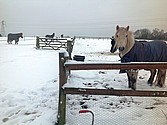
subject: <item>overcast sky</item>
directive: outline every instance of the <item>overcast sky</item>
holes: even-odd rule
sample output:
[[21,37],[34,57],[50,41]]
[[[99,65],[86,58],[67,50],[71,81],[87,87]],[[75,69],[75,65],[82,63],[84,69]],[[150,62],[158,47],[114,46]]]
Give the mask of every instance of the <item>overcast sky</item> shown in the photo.
[[151,29],[156,28],[165,29],[163,30],[167,31],[167,0],[0,0],[0,21],[4,20],[6,24],[5,27],[6,35],[10,32],[23,32],[27,36],[34,36],[38,35],[43,36],[46,34],[50,34],[54,32],[58,35],[63,34],[72,36],[76,35],[97,36],[110,36],[114,34],[116,25],[118,24],[122,26],[130,26],[131,30],[135,31],[136,29],[147,28]]

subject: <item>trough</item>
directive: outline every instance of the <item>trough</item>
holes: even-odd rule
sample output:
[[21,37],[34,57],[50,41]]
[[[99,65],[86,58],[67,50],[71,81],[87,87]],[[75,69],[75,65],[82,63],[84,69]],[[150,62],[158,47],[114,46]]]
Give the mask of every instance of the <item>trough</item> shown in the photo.
[[84,61],[85,57],[85,56],[78,55],[74,55],[73,58],[73,60],[80,61]]

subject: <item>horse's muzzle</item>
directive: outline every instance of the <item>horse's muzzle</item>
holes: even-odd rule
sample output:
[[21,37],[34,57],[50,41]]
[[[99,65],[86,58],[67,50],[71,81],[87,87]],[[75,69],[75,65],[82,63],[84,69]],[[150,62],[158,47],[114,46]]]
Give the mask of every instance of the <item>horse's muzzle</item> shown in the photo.
[[122,51],[126,48],[124,47],[120,47],[118,48],[120,52],[121,51]]

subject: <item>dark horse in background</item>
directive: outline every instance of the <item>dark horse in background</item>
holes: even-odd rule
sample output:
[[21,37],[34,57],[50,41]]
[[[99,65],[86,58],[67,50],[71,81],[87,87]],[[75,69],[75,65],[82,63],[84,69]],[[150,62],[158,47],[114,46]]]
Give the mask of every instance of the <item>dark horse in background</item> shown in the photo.
[[44,37],[49,38],[54,38],[55,34],[56,33],[54,33],[50,35],[47,35]]
[[[134,37],[133,32],[129,31],[129,26],[127,27],[126,28],[117,26],[116,29],[115,39],[114,36],[111,41],[112,46],[110,52],[115,52],[118,48],[119,52],[119,54],[122,63],[129,62],[167,62],[167,45],[164,41],[154,40],[149,42],[143,41],[138,41],[134,40]],[[167,69],[158,69],[158,72],[157,71],[157,69],[147,69],[145,70],[149,70],[151,73],[150,77],[148,81],[148,84],[151,85],[153,84],[154,78],[157,72],[157,75],[155,83],[157,86],[161,87],[165,84],[166,70]],[[138,71],[133,72],[129,70],[126,70],[127,74],[128,78],[129,88],[136,89],[136,82]],[[121,72],[124,72],[125,70],[121,70]]]
[[7,37],[7,40],[8,44],[12,44],[13,39],[15,42],[15,44],[18,44],[20,36],[22,39],[23,37],[23,33],[18,33],[12,34],[14,33],[9,33]]

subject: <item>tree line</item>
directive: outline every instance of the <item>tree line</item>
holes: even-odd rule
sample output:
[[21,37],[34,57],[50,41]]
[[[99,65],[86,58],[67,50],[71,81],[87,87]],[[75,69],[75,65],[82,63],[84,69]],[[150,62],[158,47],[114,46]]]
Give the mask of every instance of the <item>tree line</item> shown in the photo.
[[151,31],[149,29],[145,28],[146,29],[139,29],[134,32],[135,38],[138,39],[145,39],[160,40],[167,40],[167,32],[164,32],[164,30],[159,30],[161,29],[156,28]]

